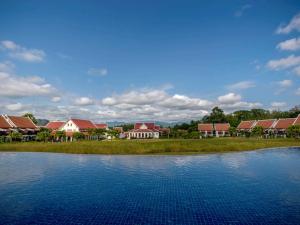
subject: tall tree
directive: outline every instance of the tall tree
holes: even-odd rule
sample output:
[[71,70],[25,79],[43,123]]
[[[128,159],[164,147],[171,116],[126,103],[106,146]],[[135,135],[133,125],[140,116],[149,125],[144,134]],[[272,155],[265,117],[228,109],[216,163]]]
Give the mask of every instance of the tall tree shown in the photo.
[[31,119],[34,124],[37,125],[38,122],[34,115],[31,113],[27,113],[23,115],[23,117],[27,117]]

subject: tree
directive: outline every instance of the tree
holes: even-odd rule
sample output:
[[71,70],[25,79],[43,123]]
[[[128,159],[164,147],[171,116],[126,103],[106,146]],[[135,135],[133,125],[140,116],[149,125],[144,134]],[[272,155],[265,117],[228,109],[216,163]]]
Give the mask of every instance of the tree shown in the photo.
[[98,128],[93,130],[93,135],[97,136],[97,138],[98,140],[104,136],[106,131],[107,130],[103,129]]
[[212,111],[209,116],[203,118],[203,122],[218,123],[222,123],[227,122],[226,119],[226,117],[223,110],[218,107],[214,107],[212,110]]
[[38,122],[34,115],[31,113],[27,113],[23,115],[23,117],[27,117],[31,119],[34,124],[36,125]]
[[257,126],[253,128],[251,132],[251,136],[259,137],[263,136],[264,132],[263,127],[259,126]]
[[230,126],[229,131],[230,136],[236,136],[237,135],[236,128],[235,127],[231,127]]
[[44,129],[37,133],[37,139],[44,142],[48,141],[51,135],[50,131],[48,129]]
[[13,132],[10,132],[8,136],[10,137],[12,141],[21,141],[22,139],[22,134],[16,131],[11,131]]
[[118,138],[119,136],[119,132],[116,130],[109,130],[107,131],[108,135],[110,135],[111,137]]
[[62,141],[63,141],[63,140],[66,136],[66,135],[65,131],[56,131],[55,136],[57,140]]
[[287,133],[289,137],[299,138],[300,136],[300,125],[293,125],[289,127],[288,126]]
[[76,140],[81,140],[85,138],[85,135],[83,133],[79,132],[74,132],[73,134],[73,138]]

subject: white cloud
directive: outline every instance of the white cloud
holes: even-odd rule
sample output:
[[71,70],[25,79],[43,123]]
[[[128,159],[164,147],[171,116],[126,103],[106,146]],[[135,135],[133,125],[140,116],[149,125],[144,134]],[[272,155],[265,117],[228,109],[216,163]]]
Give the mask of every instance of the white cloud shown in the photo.
[[232,90],[240,90],[252,88],[256,86],[255,82],[251,81],[243,81],[233,84],[230,85],[226,87],[229,89]]
[[53,86],[45,82],[44,79],[38,76],[18,76],[12,73],[13,65],[9,63],[5,62],[0,64],[0,97],[12,97],[17,98],[17,97],[40,96],[50,96],[55,94],[56,90]]
[[106,76],[108,74],[108,70],[105,68],[90,68],[87,73],[90,75],[101,76]]
[[277,28],[276,33],[279,34],[287,34],[295,30],[296,31],[300,31],[300,14],[296,14],[298,15],[295,15],[287,25],[282,24]]
[[276,60],[271,60],[267,63],[267,67],[272,70],[278,70],[290,68],[295,66],[300,65],[300,56],[298,56],[290,55],[290,56]]
[[300,66],[299,66],[295,68],[294,68],[293,72],[297,75],[300,76]]
[[292,39],[291,39],[281,42],[277,45],[277,48],[281,50],[288,50],[292,51],[299,50],[300,48],[300,38],[294,38]]
[[237,94],[233,93],[228,93],[228,94],[221,96],[218,97],[218,101],[222,104],[231,104],[239,102],[241,100],[241,96]]
[[271,107],[276,109],[284,107],[287,105],[286,102],[272,102],[271,105]]
[[46,56],[45,52],[43,50],[35,49],[28,49],[19,45],[18,45],[12,41],[6,40],[1,42],[1,46],[9,52],[9,56],[16,59],[29,62],[42,62]]
[[235,12],[234,16],[237,17],[241,17],[245,12],[247,10],[253,7],[249,4],[245,4],[247,5],[243,5],[240,9]]
[[60,102],[61,101],[61,97],[57,96],[55,96],[51,98],[51,101],[57,103],[55,102]]
[[283,80],[278,82],[277,82],[280,87],[283,88],[287,88],[291,86],[292,86],[293,82],[292,80]]
[[5,106],[6,109],[10,111],[19,111],[23,109],[24,108],[23,104],[19,103],[15,103],[13,104],[9,104]]
[[75,98],[74,104],[75,102],[75,105],[83,106],[92,105],[94,104],[94,101],[88,97],[80,97],[76,99]]
[[295,93],[296,95],[300,95],[300,88],[298,88]]

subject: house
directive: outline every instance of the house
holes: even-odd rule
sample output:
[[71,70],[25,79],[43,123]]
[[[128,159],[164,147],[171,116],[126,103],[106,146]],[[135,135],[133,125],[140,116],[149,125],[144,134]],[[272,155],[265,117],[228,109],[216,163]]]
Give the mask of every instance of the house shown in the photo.
[[76,132],[80,132],[87,136],[89,135],[88,132],[91,129],[96,129],[97,127],[94,123],[89,120],[77,119],[70,119],[62,126],[58,129],[66,132],[67,140],[68,138],[71,142],[73,139],[73,134]]
[[275,124],[273,128],[274,130],[275,135],[277,136],[277,135],[281,136],[286,137],[288,127],[292,126],[296,120],[298,118],[284,118],[282,119],[278,119],[278,120]]
[[198,124],[198,131],[200,132],[201,136],[207,137],[209,136],[213,136],[214,134],[214,128],[212,123],[205,123],[203,124]]
[[256,125],[256,121],[254,120],[251,120],[247,121],[241,121],[237,128],[237,131],[240,132],[251,132],[252,128]]
[[142,139],[155,138],[159,138],[160,127],[156,125],[154,124],[156,123],[151,123],[147,122],[149,123],[135,123],[134,127],[135,128],[127,132],[127,138],[130,139],[135,138]]
[[228,123],[215,123],[214,125],[214,129],[216,137],[223,136],[221,137],[228,136],[229,136],[229,132],[230,124]]
[[258,120],[255,125],[254,127],[262,127],[264,131],[265,136],[266,135],[270,135],[268,134],[273,133],[273,129],[277,121],[276,119],[267,119],[263,120]]
[[300,113],[294,122],[293,125],[299,125],[300,127]]
[[95,124],[98,129],[101,129],[108,130],[108,125],[104,123],[98,123],[96,124]]
[[66,122],[60,121],[50,121],[45,127],[50,130],[52,131],[56,131],[60,129],[65,123]]
[[0,132],[2,135],[6,135],[11,131],[16,131],[22,134],[24,140],[33,140],[39,130],[39,129],[32,121],[29,117],[15,116],[1,115],[0,118]]

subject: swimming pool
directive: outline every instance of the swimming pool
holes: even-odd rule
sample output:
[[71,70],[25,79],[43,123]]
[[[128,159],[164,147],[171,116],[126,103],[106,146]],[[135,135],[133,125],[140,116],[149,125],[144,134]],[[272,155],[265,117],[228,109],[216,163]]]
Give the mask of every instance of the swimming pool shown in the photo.
[[83,155],[40,153],[0,153],[0,224],[7,224],[299,224],[300,218],[300,149],[293,148],[287,149],[274,149],[245,152],[184,156],[129,156]]

